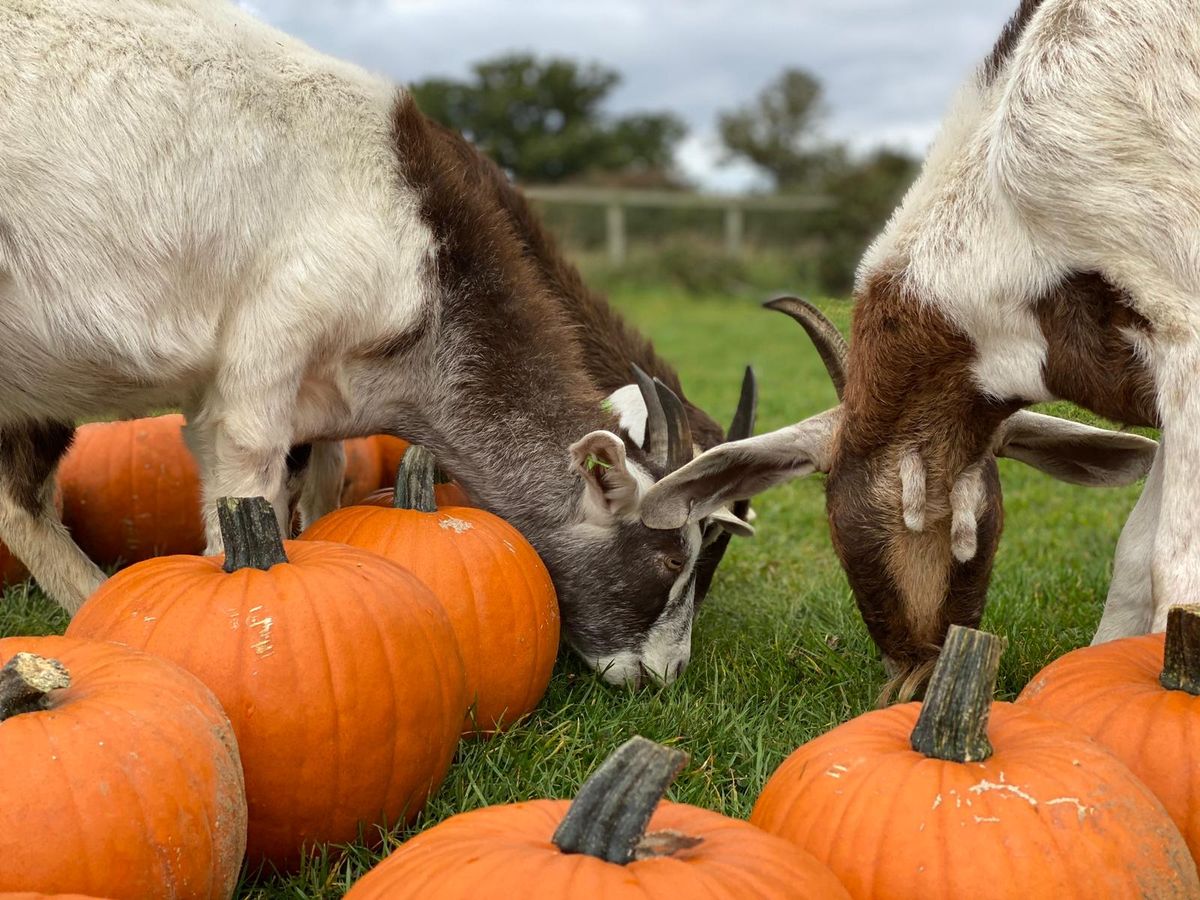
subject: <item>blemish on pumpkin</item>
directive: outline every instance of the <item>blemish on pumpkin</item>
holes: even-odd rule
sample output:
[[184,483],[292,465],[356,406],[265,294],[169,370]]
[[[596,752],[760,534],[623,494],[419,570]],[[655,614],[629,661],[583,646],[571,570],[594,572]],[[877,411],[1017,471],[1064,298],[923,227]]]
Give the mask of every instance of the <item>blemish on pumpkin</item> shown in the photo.
[[1082,822],[1089,813],[1093,811],[1091,807],[1088,807],[1081,803],[1077,797],[1060,797],[1049,801],[1045,801],[1045,805],[1049,806],[1070,803],[1076,805],[1078,821]]
[[262,605],[252,608],[246,619],[247,628],[260,628],[259,639],[252,646],[255,653],[261,658],[273,654],[274,648],[270,638],[270,633],[273,626],[273,617],[269,616],[258,618],[255,613],[262,609]]
[[942,802],[942,797],[940,793],[936,795],[936,796],[931,807],[932,810],[936,810],[940,806]]
[[450,516],[441,516],[439,519],[439,526],[444,530],[452,530],[459,534],[472,530],[474,526],[469,522]]
[[985,779],[968,789],[971,793],[980,794],[992,791],[999,791],[1009,793],[1022,799],[1035,807],[1039,804],[1036,799],[1016,785],[1003,782],[1003,773],[1001,773],[999,782],[991,782]]
[[836,779],[849,770],[846,766],[839,764],[834,764],[825,774],[828,776]]
[[974,819],[976,823],[1000,823],[1001,819],[998,817],[983,817],[976,815]]

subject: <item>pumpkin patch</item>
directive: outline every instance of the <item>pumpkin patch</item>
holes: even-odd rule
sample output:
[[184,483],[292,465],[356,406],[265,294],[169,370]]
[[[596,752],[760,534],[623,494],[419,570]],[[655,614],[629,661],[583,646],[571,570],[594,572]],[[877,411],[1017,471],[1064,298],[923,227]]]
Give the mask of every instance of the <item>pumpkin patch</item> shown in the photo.
[[314,541],[282,541],[271,505],[258,499],[221,501],[219,512],[227,554],[213,557],[175,556],[142,562],[111,577],[78,613],[67,631],[70,635],[115,641],[174,660],[209,686],[228,712],[241,749],[249,808],[248,855],[253,866],[265,861],[282,870],[296,866],[304,849],[317,843],[353,841],[363,826],[367,840],[379,838],[375,826],[412,820],[447,773],[467,705],[466,686],[456,638],[442,606],[414,576],[385,558],[351,547]]
[[424,448],[411,447],[403,459],[390,507],[368,505],[344,507],[315,522],[299,539],[343,543],[377,553],[407,568],[432,591],[446,609],[462,650],[469,694],[475,705],[463,727],[467,733],[490,733],[507,726],[533,710],[547,689],[559,644],[559,617],[553,584],[545,566],[520,532],[501,519],[481,509],[443,506],[435,497],[433,458]]
[[756,802],[750,822],[791,841],[829,866],[854,897],[932,900],[993,896],[999,884],[1005,897],[1106,898],[1130,897],[1189,898],[1200,896],[1200,881],[1183,839],[1161,805],[1124,765],[1076,730],[1020,706],[992,701],[1001,648],[996,637],[953,625],[938,662],[925,700],[864,714],[798,748],[770,778]]
[[1068,723],[1090,735],[1125,764],[1157,796],[1183,834],[1194,858],[1200,858],[1200,770],[1196,764],[1200,753],[1200,607],[1174,607],[1169,614],[1167,631],[1081,648],[1055,660],[1032,679],[1017,699],[1017,704]]
[[691,806],[659,801],[687,758],[685,754],[636,737],[621,747],[589,778],[574,801],[536,800],[475,810],[451,818],[408,841],[350,890],[347,900],[403,900],[436,896],[445,900],[461,900],[505,894],[504,884],[529,900],[557,900],[562,897],[649,898],[717,898],[835,900],[848,895],[829,870],[804,853],[746,823]]

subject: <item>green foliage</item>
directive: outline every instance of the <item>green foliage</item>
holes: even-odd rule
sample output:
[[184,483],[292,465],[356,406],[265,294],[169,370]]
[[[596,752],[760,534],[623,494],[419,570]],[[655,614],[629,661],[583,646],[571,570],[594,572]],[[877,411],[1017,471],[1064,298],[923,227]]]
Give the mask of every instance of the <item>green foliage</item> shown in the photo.
[[[871,708],[885,676],[828,540],[821,479],[811,477],[772,491],[755,500],[757,537],[734,541],[697,620],[692,661],[684,679],[668,688],[637,691],[609,688],[564,651],[543,704],[525,723],[492,740],[462,742],[449,777],[414,827],[389,833],[380,849],[323,849],[293,878],[247,878],[238,896],[258,900],[333,900],[391,848],[416,831],[470,808],[542,797],[570,797],[589,772],[627,737],[638,734],[685,749],[692,758],[669,797],[744,818],[769,775],[794,747]],[[1094,490],[1062,484],[1007,459],[1001,462],[1007,521],[995,568],[984,627],[1009,639],[1001,667],[999,695],[1010,700],[1038,669],[1055,657],[1089,641],[1102,610],[1116,539],[1139,489]],[[729,420],[736,406],[742,367],[752,362],[760,383],[759,432],[768,431],[830,407],[837,399],[821,363],[799,327],[781,315],[759,309],[758,297],[692,296],[663,286],[617,293],[614,300],[677,366],[689,397],[721,420]],[[0,635],[61,631],[66,619],[36,591],[17,586],[0,601]],[[827,300],[820,304],[843,329],[848,325],[850,304]],[[1078,415],[1072,407],[1057,405],[1054,413]]]
[[540,59],[530,54],[510,54],[476,63],[468,80],[430,79],[410,86],[421,109],[431,117],[463,133],[521,182],[552,183],[579,178],[587,173],[636,171],[666,173],[671,169],[675,148],[687,130],[674,115],[645,113],[618,118],[605,117],[602,105],[621,79],[614,70],[559,58]]
[[821,143],[817,131],[825,113],[820,82],[810,73],[797,69],[786,69],[749,103],[738,109],[718,114],[718,131],[728,158],[747,160],[770,174],[778,190],[789,190],[813,185],[818,181],[830,157],[830,147]]

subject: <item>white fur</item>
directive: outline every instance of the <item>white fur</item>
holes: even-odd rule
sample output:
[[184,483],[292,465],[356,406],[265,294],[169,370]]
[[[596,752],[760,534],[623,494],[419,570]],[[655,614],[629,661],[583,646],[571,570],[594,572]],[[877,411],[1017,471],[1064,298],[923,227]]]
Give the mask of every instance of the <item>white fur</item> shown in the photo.
[[[375,375],[350,359],[355,349],[415,327],[431,290],[423,264],[433,251],[432,237],[416,213],[416,200],[397,181],[388,119],[396,88],[352,66],[336,62],[214,0],[52,0],[9,0],[0,11],[0,98],[0,317],[0,422],[60,420],[181,403],[189,421],[187,437],[203,473],[210,550],[220,546],[212,500],[219,495],[266,495],[285,514],[283,455],[290,444],[312,437],[383,428],[387,413],[372,401],[387,392],[355,390],[356,381]],[[201,68],[205,78],[180,77]]]
[[[1153,598],[1141,597],[1156,629],[1163,627],[1167,608],[1200,595],[1200,408],[1200,229],[1200,0],[1045,0],[1029,23],[1007,65],[990,86],[978,75],[964,88],[915,185],[859,269],[860,284],[878,272],[901,273],[905,292],[935,306],[970,337],[980,352],[973,371],[980,388],[993,396],[1034,401],[1049,399],[1041,374],[1046,348],[1031,306],[1044,291],[1072,272],[1094,270],[1130,293],[1132,305],[1152,326],[1146,357],[1159,391],[1159,407],[1166,443],[1157,466],[1162,488],[1151,551],[1147,551],[1151,503],[1139,512],[1117,564],[1151,555]],[[1141,574],[1117,570],[1115,610],[1129,608],[1128,590],[1145,582]]]
[[648,413],[644,398],[637,384],[629,384],[611,393],[606,402],[618,419],[620,426],[637,446],[642,446],[644,442]]

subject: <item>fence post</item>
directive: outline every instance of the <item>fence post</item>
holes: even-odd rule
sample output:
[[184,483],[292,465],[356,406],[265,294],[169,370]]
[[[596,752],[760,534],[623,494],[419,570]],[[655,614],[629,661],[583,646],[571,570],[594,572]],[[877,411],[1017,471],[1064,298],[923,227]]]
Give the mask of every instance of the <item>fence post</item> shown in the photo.
[[726,206],[724,219],[725,229],[725,242],[727,254],[732,257],[737,257],[741,255],[744,232],[744,211],[742,207],[737,205]]
[[619,200],[614,200],[607,205],[606,214],[606,227],[608,251],[610,262],[615,265],[621,265],[625,262],[626,254],[626,237],[624,209]]

